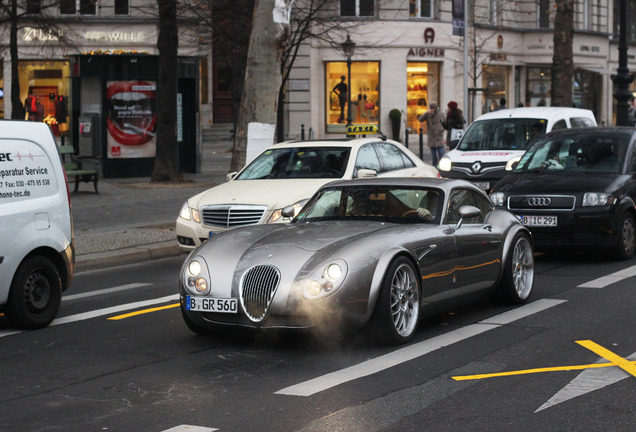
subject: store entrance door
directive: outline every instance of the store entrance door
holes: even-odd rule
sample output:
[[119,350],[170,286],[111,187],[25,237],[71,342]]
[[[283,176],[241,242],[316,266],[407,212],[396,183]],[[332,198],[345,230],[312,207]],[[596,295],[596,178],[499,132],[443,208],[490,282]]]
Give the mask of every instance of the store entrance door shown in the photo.
[[233,123],[232,112],[231,74],[231,70],[229,64],[216,61],[213,64],[213,119],[214,123]]
[[431,63],[409,62],[407,65],[407,119],[406,127],[413,133],[418,133],[420,127],[426,129],[426,123],[419,123],[418,116],[426,112],[429,108],[430,102],[435,102],[441,107],[439,99],[439,63]]

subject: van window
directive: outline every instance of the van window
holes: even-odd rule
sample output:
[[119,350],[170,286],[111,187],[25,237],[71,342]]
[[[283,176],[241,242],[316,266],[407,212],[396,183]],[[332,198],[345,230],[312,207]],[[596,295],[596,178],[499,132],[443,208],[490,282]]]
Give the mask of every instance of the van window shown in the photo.
[[58,187],[55,170],[46,152],[39,146],[33,142],[17,140],[0,140],[0,203],[21,201],[53,195],[57,193]]
[[552,129],[553,130],[566,129],[567,127],[566,121],[563,118],[555,123]]
[[529,142],[533,139],[546,134],[547,119],[492,119],[474,122],[468,129],[462,138],[458,146],[459,150],[467,151],[484,150],[524,150]]
[[596,125],[591,119],[584,117],[573,117],[570,119],[571,127],[592,127],[596,126]]

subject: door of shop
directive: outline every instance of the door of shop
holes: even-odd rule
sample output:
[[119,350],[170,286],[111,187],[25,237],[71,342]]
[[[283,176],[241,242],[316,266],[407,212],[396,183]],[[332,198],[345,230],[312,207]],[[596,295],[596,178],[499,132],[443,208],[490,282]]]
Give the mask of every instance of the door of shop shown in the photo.
[[179,79],[178,84],[177,107],[177,126],[178,134],[177,138],[178,146],[178,160],[179,172],[192,173],[197,173],[196,118],[196,79]]
[[233,122],[232,113],[231,72],[229,64],[215,61],[213,64],[213,72],[214,76],[213,83],[213,119],[214,123],[229,123]]

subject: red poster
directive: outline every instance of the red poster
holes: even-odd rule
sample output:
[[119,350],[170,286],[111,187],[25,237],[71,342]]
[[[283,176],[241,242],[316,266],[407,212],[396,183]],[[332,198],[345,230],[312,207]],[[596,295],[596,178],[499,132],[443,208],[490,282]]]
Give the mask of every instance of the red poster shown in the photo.
[[108,81],[106,95],[106,110],[108,158],[139,158],[154,157],[156,149],[156,83],[152,81]]

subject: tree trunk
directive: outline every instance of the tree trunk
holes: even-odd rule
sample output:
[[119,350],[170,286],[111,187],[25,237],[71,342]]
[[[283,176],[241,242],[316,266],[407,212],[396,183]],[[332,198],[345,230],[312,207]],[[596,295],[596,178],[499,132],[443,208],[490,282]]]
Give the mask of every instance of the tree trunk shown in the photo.
[[156,157],[150,181],[183,181],[178,171],[177,156],[176,105],[177,88],[178,34],[176,13],[177,9],[177,0],[158,0],[159,14],[159,35],[157,45],[159,52],[159,74],[157,86],[157,99]]
[[17,39],[18,24],[17,7],[17,0],[11,0],[11,12],[10,35],[10,46],[11,68],[11,119],[23,119],[24,121],[26,112],[22,101],[20,95],[19,70],[18,46]]
[[573,59],[574,11],[574,0],[556,0],[556,7],[557,7],[554,26],[554,46],[553,61],[551,69],[551,105],[556,106],[569,107],[573,106],[573,74],[574,70]]
[[250,123],[276,124],[276,119],[279,91],[281,84],[280,60],[283,49],[288,37],[288,23],[275,22],[273,18],[276,0],[256,0],[254,7],[252,26],[240,109],[231,162],[231,171],[236,171],[242,168],[246,162],[247,139],[248,127]]

